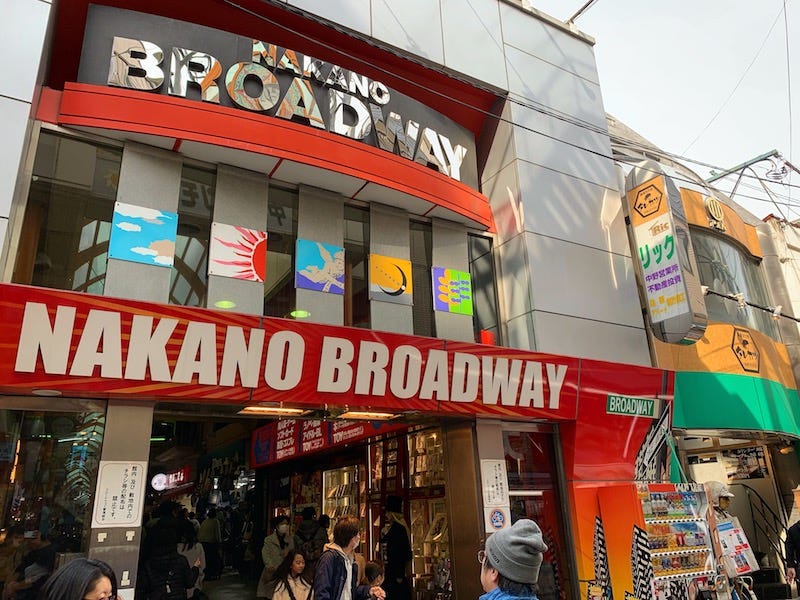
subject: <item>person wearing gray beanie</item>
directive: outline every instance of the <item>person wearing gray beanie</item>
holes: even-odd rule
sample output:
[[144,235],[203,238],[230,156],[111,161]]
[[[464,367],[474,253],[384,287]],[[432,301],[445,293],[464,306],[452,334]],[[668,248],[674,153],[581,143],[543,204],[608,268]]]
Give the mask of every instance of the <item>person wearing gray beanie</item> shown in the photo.
[[514,598],[523,598],[527,600],[536,600],[536,584],[543,559],[543,554],[548,548],[544,542],[541,530],[534,521],[527,519],[520,519],[511,526],[495,532],[486,540],[485,549],[477,553],[481,566],[481,582],[485,593],[479,600],[508,600]]

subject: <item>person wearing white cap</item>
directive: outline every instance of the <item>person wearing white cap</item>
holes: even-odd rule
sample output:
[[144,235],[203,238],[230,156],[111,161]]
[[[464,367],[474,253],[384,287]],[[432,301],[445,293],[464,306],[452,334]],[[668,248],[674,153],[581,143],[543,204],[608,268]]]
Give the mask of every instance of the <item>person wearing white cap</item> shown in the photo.
[[733,516],[727,510],[730,505],[730,498],[735,497],[726,484],[718,481],[707,481],[706,485],[717,519],[731,519]]
[[485,592],[478,600],[509,600],[514,599],[537,600],[536,588],[539,572],[547,546],[543,540],[541,529],[534,521],[527,519],[520,519],[511,526],[495,532],[486,540],[485,549],[478,552],[478,560],[481,565],[480,581]]

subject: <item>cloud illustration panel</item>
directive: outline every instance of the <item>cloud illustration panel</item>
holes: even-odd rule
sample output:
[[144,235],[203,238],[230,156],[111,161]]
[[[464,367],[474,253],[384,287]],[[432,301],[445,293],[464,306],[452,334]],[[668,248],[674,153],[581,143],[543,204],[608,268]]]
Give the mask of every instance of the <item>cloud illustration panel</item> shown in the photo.
[[412,266],[409,260],[374,254],[369,254],[369,297],[373,300],[409,305],[413,305],[412,272]]
[[264,282],[266,273],[267,239],[267,232],[222,223],[212,222],[208,269],[208,274],[250,281]]
[[344,248],[311,240],[297,239],[295,282],[295,287],[342,295],[344,294]]
[[112,228],[109,244],[109,258],[170,268],[173,266],[178,219],[177,213],[148,208],[120,202],[116,202],[112,222]]
[[473,315],[473,308],[471,282],[470,273],[461,271],[435,266],[431,268],[432,278],[432,285],[434,305],[434,309],[438,311],[469,315]]

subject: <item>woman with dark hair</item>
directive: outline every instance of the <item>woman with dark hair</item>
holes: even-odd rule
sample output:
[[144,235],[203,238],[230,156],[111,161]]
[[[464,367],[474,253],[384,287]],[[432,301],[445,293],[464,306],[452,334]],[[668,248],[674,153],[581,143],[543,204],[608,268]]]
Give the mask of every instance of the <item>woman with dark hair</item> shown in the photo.
[[191,521],[185,519],[181,524],[179,530],[180,537],[177,547],[178,553],[186,558],[189,564],[195,564],[199,559],[199,572],[198,577],[193,587],[187,590],[187,595],[191,600],[196,592],[202,590],[202,586],[206,566],[206,562],[204,549],[197,539],[197,533]]
[[273,533],[265,538],[262,550],[262,558],[264,566],[258,585],[256,594],[257,598],[272,598],[274,587],[273,577],[276,569],[290,551],[295,549],[293,536],[290,532],[290,518],[286,515],[279,515],[272,520]]
[[71,561],[54,573],[46,582],[40,592],[39,600],[117,600],[117,582],[115,574],[108,564],[99,560],[84,558],[78,558]]
[[305,578],[304,573],[306,562],[303,554],[295,549],[290,551],[276,569],[273,578],[274,589],[272,600],[311,600],[313,596],[311,582]]

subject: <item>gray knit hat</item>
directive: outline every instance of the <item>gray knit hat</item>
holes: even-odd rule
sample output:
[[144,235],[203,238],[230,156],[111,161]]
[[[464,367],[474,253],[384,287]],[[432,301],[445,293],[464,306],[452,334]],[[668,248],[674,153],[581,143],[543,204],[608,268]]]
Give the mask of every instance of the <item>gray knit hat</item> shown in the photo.
[[539,571],[543,558],[542,553],[548,549],[543,541],[541,529],[534,521],[527,519],[520,519],[510,527],[502,529],[492,534],[487,540],[485,546],[485,551],[492,565],[502,575],[515,582],[531,584],[537,582]]

